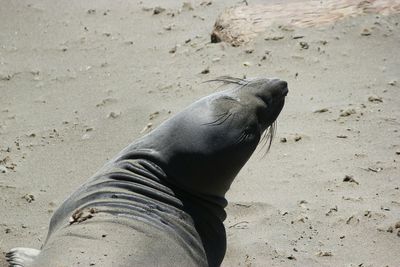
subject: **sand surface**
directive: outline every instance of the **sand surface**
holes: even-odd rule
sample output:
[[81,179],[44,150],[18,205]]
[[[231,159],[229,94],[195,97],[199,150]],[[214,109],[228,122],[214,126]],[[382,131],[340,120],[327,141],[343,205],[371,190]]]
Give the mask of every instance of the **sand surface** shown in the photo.
[[[179,1],[57,1],[47,0],[29,1],[1,0],[0,11],[0,251],[4,253],[15,246],[39,248],[45,238],[50,217],[60,203],[109,159],[133,140],[144,134],[198,98],[218,90],[216,86],[201,82],[223,75],[242,77],[278,77],[288,81],[290,90],[286,105],[279,119],[277,136],[269,153],[263,157],[265,149],[258,149],[237,177],[227,196],[229,201],[227,221],[228,251],[222,266],[400,266],[400,230],[395,227],[400,220],[400,16],[364,15],[343,20],[322,28],[292,28],[273,26],[245,46],[235,47],[222,43],[210,44],[210,32],[219,13],[237,1],[212,1],[212,5],[200,5],[201,1],[192,1],[193,9]],[[155,6],[166,8],[161,14],[153,15]],[[5,266],[4,254],[0,254],[0,266]]]

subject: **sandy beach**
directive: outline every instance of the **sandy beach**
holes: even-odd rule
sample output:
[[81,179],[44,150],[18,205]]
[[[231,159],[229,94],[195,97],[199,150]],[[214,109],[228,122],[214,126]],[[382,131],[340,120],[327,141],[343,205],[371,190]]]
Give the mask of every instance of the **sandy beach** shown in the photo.
[[12,247],[30,247],[39,249],[45,239],[50,217],[63,200],[121,149],[197,99],[220,89],[217,85],[203,82],[225,74],[235,77],[277,77],[289,83],[289,94],[284,109],[279,117],[277,133],[269,153],[265,155],[265,148],[260,147],[240,172],[227,195],[229,203],[225,224],[228,238],[228,249],[222,266],[400,266],[400,15],[365,14],[345,18],[327,25],[304,28],[274,23],[247,43],[236,47],[224,42],[210,43],[210,35],[218,15],[227,8],[241,3],[237,1],[94,1],[21,1],[1,0],[0,13],[0,266],[7,266],[3,255]]

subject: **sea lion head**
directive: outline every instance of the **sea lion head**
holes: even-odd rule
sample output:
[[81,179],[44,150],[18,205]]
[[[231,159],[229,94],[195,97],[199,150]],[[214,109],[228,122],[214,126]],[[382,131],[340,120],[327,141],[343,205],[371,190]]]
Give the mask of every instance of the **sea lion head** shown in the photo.
[[253,153],[263,136],[269,144],[267,149],[269,149],[275,129],[275,122],[284,105],[285,97],[288,92],[287,82],[277,79],[240,79],[228,77],[222,77],[211,81],[221,82],[230,87],[223,91],[212,94],[197,101],[165,122],[144,138],[144,147],[155,152],[158,164],[165,172],[170,182],[177,187],[195,195],[219,198],[223,198],[234,178]]

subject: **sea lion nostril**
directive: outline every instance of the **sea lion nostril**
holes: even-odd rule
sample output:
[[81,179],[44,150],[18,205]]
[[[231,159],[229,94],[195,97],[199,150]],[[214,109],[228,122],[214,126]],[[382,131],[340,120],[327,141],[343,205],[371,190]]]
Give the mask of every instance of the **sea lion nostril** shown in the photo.
[[283,95],[286,96],[287,96],[288,92],[289,91],[287,86],[283,88]]
[[288,83],[285,81],[279,81],[278,85],[280,90],[282,91],[282,95],[285,96],[287,96],[288,92]]

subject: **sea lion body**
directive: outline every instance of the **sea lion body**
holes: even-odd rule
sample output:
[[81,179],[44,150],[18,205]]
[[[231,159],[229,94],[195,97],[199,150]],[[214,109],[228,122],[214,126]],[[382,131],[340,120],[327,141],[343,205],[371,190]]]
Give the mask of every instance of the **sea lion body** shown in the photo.
[[85,183],[64,202],[52,217],[47,238],[41,250],[18,248],[12,250],[7,256],[11,266],[209,266],[219,266],[225,254],[226,246],[226,236],[223,221],[226,216],[224,209],[227,203],[224,196],[234,178],[249,158],[257,146],[263,133],[269,129],[278,116],[284,104],[284,99],[288,91],[286,82],[275,79],[263,79],[245,80],[226,77],[218,80],[232,85],[232,88],[202,98],[165,122],[148,134],[129,145]]

